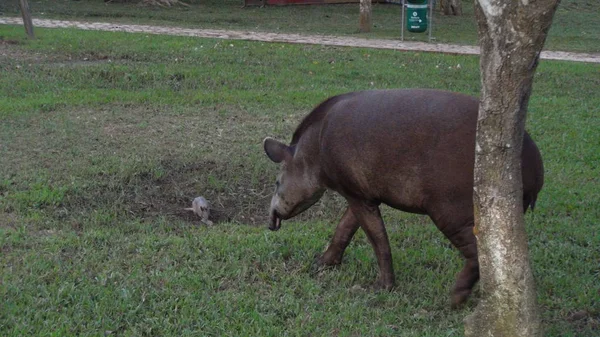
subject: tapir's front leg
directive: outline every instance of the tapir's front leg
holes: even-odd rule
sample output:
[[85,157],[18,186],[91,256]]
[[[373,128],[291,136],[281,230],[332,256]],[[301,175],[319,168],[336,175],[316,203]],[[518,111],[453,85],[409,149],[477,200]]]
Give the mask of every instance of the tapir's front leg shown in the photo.
[[327,249],[316,263],[322,265],[337,265],[341,263],[344,252],[360,225],[356,218],[352,212],[350,207],[348,207],[345,212],[336,228],[334,235]]
[[380,270],[379,285],[385,289],[391,289],[394,285],[395,278],[393,270],[391,250],[388,238],[380,212],[379,207],[376,205],[360,201],[350,201],[351,210],[365,232],[374,249]]

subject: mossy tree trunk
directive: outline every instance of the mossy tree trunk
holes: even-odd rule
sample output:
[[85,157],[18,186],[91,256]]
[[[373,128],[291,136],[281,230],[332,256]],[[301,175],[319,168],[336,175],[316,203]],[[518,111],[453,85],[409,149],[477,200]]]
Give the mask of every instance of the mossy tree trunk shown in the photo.
[[475,232],[478,244],[482,298],[474,313],[465,319],[465,335],[474,337],[493,336],[542,336],[533,277],[528,256],[528,251],[523,212],[521,168],[521,150],[528,103],[531,92],[534,73],[556,8],[560,0],[476,0],[475,7],[481,50],[480,67],[482,86],[477,127],[474,186]]
[[359,24],[359,28],[360,32],[364,33],[366,32],[370,32],[372,27],[372,5],[371,0],[360,0],[360,9]]

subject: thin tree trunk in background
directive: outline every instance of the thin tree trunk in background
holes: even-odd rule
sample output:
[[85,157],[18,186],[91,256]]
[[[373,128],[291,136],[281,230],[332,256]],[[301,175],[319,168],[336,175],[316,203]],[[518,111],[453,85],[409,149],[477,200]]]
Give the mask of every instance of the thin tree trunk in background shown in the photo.
[[27,0],[19,0],[19,4],[21,11],[24,24],[26,32],[29,38],[31,39],[35,38],[34,33],[32,19],[30,9]]
[[469,337],[496,336],[516,337],[521,336],[542,336],[533,277],[528,256],[528,250],[523,213],[521,166],[521,151],[528,103],[531,92],[534,73],[559,0],[476,0],[475,11],[478,24],[481,50],[480,68],[482,87],[477,128],[474,182],[475,232],[478,244],[482,298],[474,313],[465,319],[465,335]]
[[360,6],[359,29],[361,33],[370,32],[372,27],[372,18],[371,20],[372,12],[372,5],[371,0],[360,0]]
[[440,0],[440,9],[443,11],[444,15],[451,15],[458,16],[462,15],[462,4],[461,0]]

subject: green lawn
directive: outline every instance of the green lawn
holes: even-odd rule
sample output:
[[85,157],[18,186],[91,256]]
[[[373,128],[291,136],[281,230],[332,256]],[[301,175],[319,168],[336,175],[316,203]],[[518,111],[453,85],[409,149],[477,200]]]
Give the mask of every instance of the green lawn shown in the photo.
[[[101,0],[29,0],[30,5],[35,17],[64,19],[181,26],[198,28],[227,29],[338,35],[348,35],[394,39],[400,39],[401,6],[392,4],[373,4],[373,31],[368,34],[358,34],[358,4],[302,6],[271,6],[264,8],[254,7],[242,8],[243,0],[195,0],[187,1],[191,7],[155,8],[142,7],[131,2],[123,4],[118,1],[106,3]],[[563,0],[558,8],[550,34],[545,49],[587,52],[600,52],[600,3],[596,0]],[[473,1],[463,1],[464,15],[460,17],[445,16],[436,8],[434,15],[434,36],[437,42],[475,45],[477,41],[477,30],[473,12]],[[6,0],[0,6],[0,11],[10,15],[18,15],[17,0]],[[406,39],[425,41],[428,35],[407,33]]]
[[[280,232],[267,231],[266,212],[277,168],[263,155],[261,141],[266,135],[288,140],[298,121],[324,98],[337,93],[372,88],[423,87],[447,89],[475,95],[480,91],[477,57],[329,47],[275,44],[60,29],[37,29],[37,40],[26,41],[22,27],[0,25],[0,302],[0,336],[166,336],[352,336],[461,336],[463,318],[476,306],[477,293],[463,310],[449,310],[449,292],[462,259],[426,217],[410,215],[387,208],[383,210],[392,247],[398,287],[390,292],[377,292],[370,287],[378,272],[372,249],[362,232],[357,235],[338,269],[316,270],[312,259],[325,248],[345,203],[330,193],[308,213],[284,224]],[[600,143],[600,69],[597,65],[542,61],[536,75],[527,126],[543,154],[547,179],[534,213],[526,216],[533,267],[547,336],[598,336],[600,329],[600,198],[599,191]],[[216,225],[208,228],[183,210],[199,194],[214,203]]]

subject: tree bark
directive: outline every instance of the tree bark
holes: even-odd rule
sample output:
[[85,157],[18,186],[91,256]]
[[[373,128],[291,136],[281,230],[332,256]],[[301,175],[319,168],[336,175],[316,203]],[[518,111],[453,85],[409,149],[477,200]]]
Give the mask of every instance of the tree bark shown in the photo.
[[34,30],[33,26],[31,13],[28,2],[27,0],[20,0],[19,3],[25,28],[27,34],[30,39],[34,39],[35,38],[34,34]]
[[482,298],[474,313],[465,319],[465,335],[474,337],[493,336],[541,336],[542,332],[536,301],[534,282],[528,257],[528,249],[523,214],[521,167],[521,152],[528,101],[531,93],[533,76],[556,8],[560,0],[476,0],[475,12],[478,24],[481,53],[480,67],[482,86],[477,127],[474,184],[475,234],[477,238]]
[[462,1],[460,0],[440,0],[440,7],[444,14],[445,15],[451,15],[458,16],[462,15]]
[[359,29],[361,33],[370,32],[372,27],[372,18],[371,20],[372,12],[372,5],[371,0],[360,0],[360,8],[359,25]]

